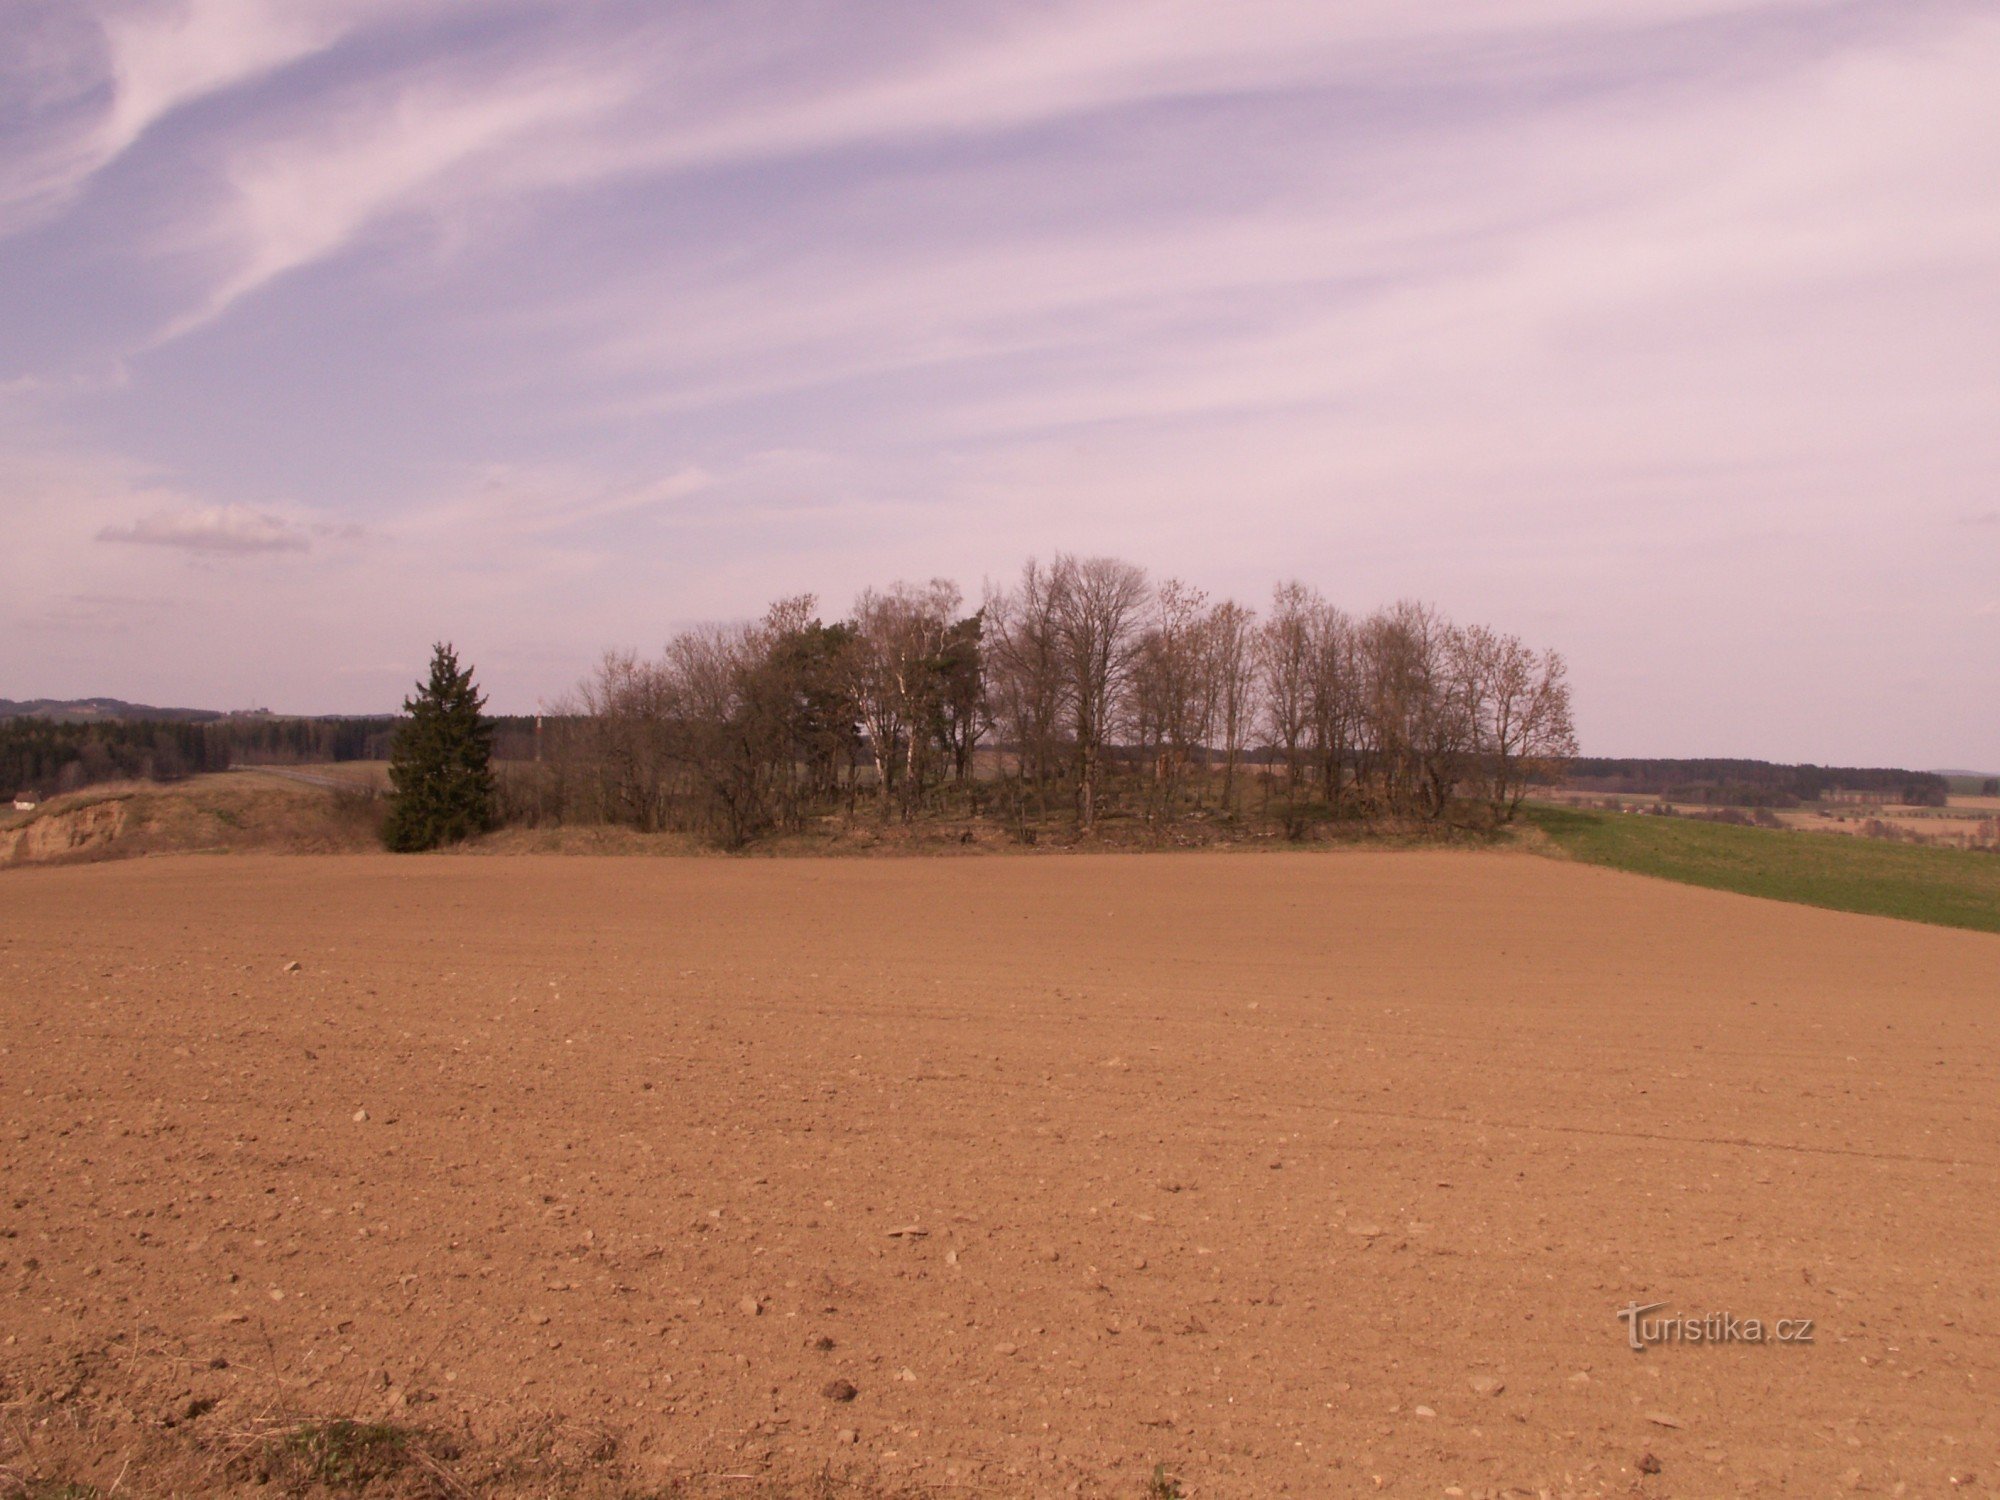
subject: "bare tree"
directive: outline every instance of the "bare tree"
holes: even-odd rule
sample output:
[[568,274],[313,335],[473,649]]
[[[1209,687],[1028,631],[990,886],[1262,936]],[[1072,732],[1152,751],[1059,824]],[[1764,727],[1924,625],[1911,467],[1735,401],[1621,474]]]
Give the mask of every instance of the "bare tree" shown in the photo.
[[1243,752],[1248,746],[1256,705],[1255,613],[1233,601],[1223,601],[1210,612],[1205,630],[1213,705],[1211,723],[1223,754],[1224,776],[1221,800],[1224,811],[1234,813],[1236,772]]
[[1309,613],[1309,735],[1325,798],[1330,808],[1338,810],[1343,803],[1362,707],[1360,689],[1361,675],[1354,624],[1344,611],[1317,599]]
[[1271,614],[1257,635],[1257,662],[1265,743],[1281,760],[1285,778],[1287,835],[1297,837],[1303,830],[1299,821],[1298,796],[1311,722],[1314,669],[1314,620],[1323,603],[1315,590],[1293,580],[1275,587]]
[[1484,800],[1496,822],[1514,818],[1531,778],[1553,775],[1577,750],[1565,663],[1553,650],[1538,655],[1513,635],[1501,635],[1481,625],[1460,630],[1456,648]]
[[689,781],[694,817],[712,827],[727,845],[741,845],[771,822],[765,802],[765,760],[759,727],[746,710],[745,675],[761,644],[755,627],[711,625],[683,632],[669,641],[663,660],[675,697],[677,748]]
[[1455,629],[1431,606],[1405,601],[1370,617],[1360,630],[1359,645],[1362,661],[1362,701],[1372,742],[1372,757],[1380,805],[1392,813],[1436,819],[1443,815],[1464,772],[1471,743],[1471,721],[1462,680],[1454,669]]
[[670,685],[660,668],[629,651],[607,651],[595,673],[577,688],[588,735],[576,748],[587,757],[594,776],[598,816],[653,832],[662,827],[665,818],[671,708]]
[[1096,821],[1106,745],[1131,674],[1138,647],[1137,623],[1149,593],[1144,571],[1129,563],[1106,557],[1080,559],[1059,554],[1052,570],[1055,616],[1066,688],[1076,776],[1076,803],[1079,831],[1090,832]]
[[1014,591],[990,590],[984,614],[992,624],[989,675],[994,714],[1002,737],[1012,742],[1016,763],[1016,820],[1025,825],[1027,795],[1031,788],[1036,799],[1038,822],[1048,819],[1048,786],[1060,767],[1061,727],[1067,714],[1067,684],[1064,672],[1054,571],[1029,558]]
[[857,635],[855,695],[867,733],[885,815],[900,784],[904,816],[909,817],[932,779],[944,685],[940,669],[961,597],[956,584],[936,578],[922,587],[899,583],[884,591],[864,590],[853,613]]
[[1211,660],[1206,638],[1206,594],[1178,580],[1167,580],[1153,592],[1151,618],[1139,640],[1132,677],[1131,718],[1135,740],[1150,767],[1148,802],[1154,815],[1167,821],[1175,816],[1180,789],[1197,756],[1206,752],[1213,712]]

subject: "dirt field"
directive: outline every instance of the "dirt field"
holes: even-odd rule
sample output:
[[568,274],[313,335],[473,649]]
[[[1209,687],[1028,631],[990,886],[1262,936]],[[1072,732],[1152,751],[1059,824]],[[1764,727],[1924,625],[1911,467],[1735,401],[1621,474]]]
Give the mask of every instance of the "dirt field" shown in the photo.
[[[147,1496],[200,1458],[216,1483],[259,1422],[305,1413],[389,1420],[457,1434],[463,1484],[480,1453],[539,1444],[637,1491],[695,1473],[722,1494],[831,1471],[876,1493],[1144,1496],[1159,1463],[1187,1496],[1955,1494],[2000,1486],[2000,939],[1715,894],[1517,854],[1363,853],[873,861],[208,857],[6,872],[0,896],[0,1466]],[[1813,1342],[1630,1347],[1617,1310],[1637,1301],[1670,1315],[1813,1320]]]

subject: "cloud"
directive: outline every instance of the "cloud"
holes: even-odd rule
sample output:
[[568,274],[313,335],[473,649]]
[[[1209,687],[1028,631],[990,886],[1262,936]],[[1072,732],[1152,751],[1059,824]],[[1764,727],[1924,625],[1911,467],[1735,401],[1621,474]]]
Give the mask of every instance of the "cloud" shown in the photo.
[[110,17],[104,27],[114,91],[111,108],[101,127],[100,146],[107,160],[140,138],[153,123],[183,105],[324,50],[380,6],[359,0],[179,0],[175,3],[142,5]]
[[[1218,7],[1205,0],[1072,0],[1034,7],[970,6],[926,29],[854,26],[862,41],[841,67],[812,72],[787,87],[758,76],[755,87],[714,91],[697,110],[632,120],[583,167],[603,171],[710,167],[722,163],[835,151],[870,142],[937,142],[1025,128],[1123,107],[1374,84],[1422,69],[1479,76],[1531,67],[1559,73],[1569,58],[1622,36],[1654,42],[1662,30],[1678,25],[1787,17],[1811,8],[1816,0],[1632,0],[1610,11],[1597,0],[1514,0],[1506,7],[1413,8],[1396,0],[1329,6],[1322,0],[1265,0],[1253,7]],[[748,54],[767,67],[784,44],[761,36]],[[790,33],[810,45],[834,43],[807,22]],[[940,39],[913,46],[893,31]],[[725,66],[732,60],[727,46],[710,48]]]
[[486,547],[537,547],[565,535],[587,534],[594,528],[679,507],[679,503],[714,487],[715,477],[698,466],[686,465],[666,474],[622,482],[582,465],[541,465],[489,464],[434,499],[409,507],[392,529],[403,539],[475,534]]
[[395,90],[388,100],[365,96],[315,117],[290,138],[262,141],[237,151],[226,170],[232,194],[225,208],[183,243],[227,269],[199,304],[172,321],[155,342],[167,342],[217,319],[243,298],[288,272],[338,253],[374,224],[400,208],[417,207],[434,216],[460,198],[491,196],[505,186],[479,180],[479,164],[523,137],[602,109],[623,85],[614,74],[576,74],[557,69],[495,89],[487,80],[425,83]]
[[232,504],[159,511],[123,525],[106,526],[97,533],[98,541],[168,547],[203,554],[237,555],[278,552],[305,552],[312,545],[307,529],[271,514]]
[[182,107],[229,90],[325,50],[362,23],[386,11],[386,0],[142,0],[96,5],[67,0],[60,7],[29,0],[16,56],[34,92],[25,95],[11,88],[13,67],[0,71],[5,93],[23,102],[40,127],[19,143],[0,179],[0,234],[20,229],[60,209],[94,176],[140,141],[155,124]]
[[[412,52],[375,71],[317,81],[280,105],[188,145],[186,167],[227,187],[221,198],[193,194],[154,251],[169,261],[197,251],[208,284],[152,340],[155,347],[208,324],[284,273],[343,253],[388,216],[405,211],[446,227],[477,205],[511,206],[538,192],[572,193],[593,183],[650,181],[880,145],[927,149],[1165,103],[1375,88],[1418,71],[1435,85],[1542,71],[1554,78],[1583,74],[1611,42],[1637,45],[1669,27],[1790,16],[1810,0],[1630,0],[1609,22],[1595,0],[1517,0],[1505,12],[1426,17],[1385,1],[1335,8],[1313,0],[1263,0],[1252,25],[1201,0],[1071,0],[1026,11],[974,4],[923,29],[899,25],[895,7],[862,7],[843,35],[784,4],[796,24],[727,25],[694,13],[607,8],[597,29],[575,23],[564,6],[525,4],[513,16],[533,43]],[[181,0],[120,10],[101,28],[112,107],[90,130],[77,180],[119,156],[175,110],[313,57],[397,14],[386,0]]]
[[[2000,27],[1960,23],[1711,72],[1655,77],[1642,57],[1607,62],[1586,44],[1614,29],[1571,5],[1513,7],[1510,24],[1393,23],[1381,12],[1335,24],[1325,8],[1265,7],[1253,42],[1216,40],[1216,58],[1177,41],[1063,50],[1027,26],[1010,44],[986,42],[1009,60],[930,64],[1011,78],[1124,58],[1125,73],[1047,95],[1049,112],[1210,87],[1355,82],[1389,92],[1402,53],[1426,54],[1402,87],[1444,90],[1429,53],[1517,44],[1555,26],[1577,54],[1555,63],[1535,49],[1523,69],[1566,73],[1563,91],[1454,101],[1431,116],[1358,131],[1347,117],[1287,105],[1286,127],[1315,148],[1253,154],[1208,126],[1148,120],[1146,144],[1109,126],[1101,139],[1081,129],[1012,157],[825,168],[799,186],[784,240],[714,244],[701,234],[565,287],[535,324],[517,311],[516,332],[570,345],[571,403],[590,402],[607,425],[782,396],[808,396],[918,370],[941,376],[898,424],[924,423],[982,378],[995,388],[979,427],[1132,420],[1319,403],[1435,386],[1438,367],[1489,364],[1502,403],[1520,371],[1554,365],[1554,342],[1597,367],[1582,400],[1658,382],[1680,400],[1705,389],[1685,368],[1652,382],[1646,345],[1679,340],[1692,311],[1720,359],[1795,332],[1800,350],[1878,306],[1885,326],[1856,341],[1876,358],[1923,335],[1939,302],[1965,299],[1945,278],[1991,262],[2000,226],[1989,184],[2000,163],[1985,96]],[[655,145],[663,151],[827,150],[854,138],[849,115],[932,148],[957,109],[997,130],[1003,105],[1042,95],[994,87],[992,111],[972,107],[965,87],[919,87],[905,76],[895,110],[853,105],[867,82],[807,105],[773,105]],[[1633,36],[1726,7],[1663,4],[1618,16]],[[1814,350],[1804,362],[1807,382],[1856,379],[1859,368]],[[1745,6],[1741,14],[1785,15],[1788,6]],[[1217,178],[1218,151],[1243,169]]]
[[173,608],[172,602],[163,598],[89,594],[75,594],[55,598],[21,622],[23,628],[71,633],[130,634],[140,629],[156,626]]

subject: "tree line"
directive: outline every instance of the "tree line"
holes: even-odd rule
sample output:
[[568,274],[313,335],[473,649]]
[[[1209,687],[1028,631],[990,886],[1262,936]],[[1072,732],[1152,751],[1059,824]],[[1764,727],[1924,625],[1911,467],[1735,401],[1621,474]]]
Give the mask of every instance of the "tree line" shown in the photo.
[[[192,775],[263,765],[291,765],[388,759],[398,721],[392,715],[305,717],[184,713],[170,720],[146,717],[61,720],[34,714],[0,717],[0,796],[26,792],[46,797],[112,781],[135,780],[170,782]],[[530,760],[535,752],[534,716],[491,716],[496,755],[503,759]]]
[[1187,819],[1267,819],[1295,838],[1321,819],[1510,820],[1533,778],[1553,776],[1576,748],[1569,688],[1561,656],[1483,626],[1456,624],[1432,606],[1410,602],[1352,615],[1303,582],[1281,583],[1262,613],[1112,558],[1060,555],[987,592],[973,609],[949,580],[866,589],[844,619],[824,621],[811,595],[780,600],[755,622],[681,631],[657,657],[612,651],[546,723],[536,773],[509,790],[512,816],[699,833],[731,846],[837,813],[906,822],[947,812],[1004,819],[1028,839],[1054,822],[1088,833],[1110,817],[1166,828]]
[[378,759],[387,756],[396,721],[389,717],[304,719],[257,715],[192,719],[109,719],[77,722],[29,716],[0,719],[0,791],[48,796],[116,780],[170,781],[238,766]]
[[184,721],[118,721],[79,723],[24,717],[0,721],[0,791],[47,796],[111,780],[136,779],[167,781],[228,765],[226,749],[220,753],[210,725]]
[[1892,768],[1864,768],[1775,763],[1738,759],[1623,759],[1583,757],[1570,762],[1569,783],[1585,790],[1653,795],[1666,801],[1741,807],[1794,807],[1836,792],[1863,792],[1915,806],[1945,806],[1951,786],[1943,775]]

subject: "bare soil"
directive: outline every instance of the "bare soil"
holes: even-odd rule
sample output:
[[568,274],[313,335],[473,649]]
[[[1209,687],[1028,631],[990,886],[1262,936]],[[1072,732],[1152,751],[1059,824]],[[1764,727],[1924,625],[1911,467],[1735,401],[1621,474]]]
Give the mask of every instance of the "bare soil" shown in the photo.
[[[1746,899],[1508,853],[1347,852],[886,861],[320,857],[148,860],[0,873],[0,1481],[72,1481],[122,1495],[357,1489],[383,1493],[839,1494],[1206,1496],[1948,1494],[2000,1488],[2000,938]],[[1620,1307],[1812,1321],[1812,1343],[1628,1345]],[[297,1467],[302,1417],[374,1423],[420,1444],[402,1477]]]

